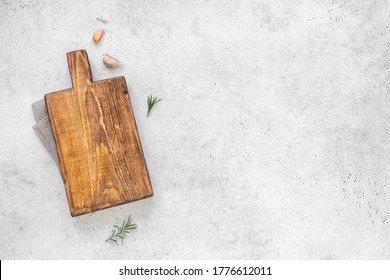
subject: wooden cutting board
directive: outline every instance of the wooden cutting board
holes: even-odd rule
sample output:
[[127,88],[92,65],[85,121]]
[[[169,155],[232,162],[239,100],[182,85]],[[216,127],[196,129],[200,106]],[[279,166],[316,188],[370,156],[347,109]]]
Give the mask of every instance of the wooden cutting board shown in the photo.
[[68,89],[44,95],[57,149],[61,171],[65,187],[71,215],[76,216],[152,196],[153,193],[128,92],[125,77],[117,77],[93,82],[86,50],[78,50],[67,54],[69,69],[73,87]]

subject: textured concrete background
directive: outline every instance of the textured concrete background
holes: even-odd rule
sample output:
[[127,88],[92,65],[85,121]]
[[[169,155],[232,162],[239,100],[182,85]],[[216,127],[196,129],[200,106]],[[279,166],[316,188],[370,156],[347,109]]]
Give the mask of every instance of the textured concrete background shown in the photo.
[[[113,1],[23,1],[1,0],[0,8],[0,258],[13,259],[31,258],[56,259],[188,258],[345,259],[390,259],[390,141],[390,16],[390,1],[355,1]],[[121,75],[126,77],[155,195],[150,199],[76,218],[70,218],[62,181],[54,163],[30,127],[34,124],[30,105],[46,93],[71,87],[65,52],[85,47],[89,54],[93,75],[96,80]],[[139,228],[119,247],[104,242],[115,223],[119,223],[131,213]],[[124,65],[116,70],[105,69],[100,59],[105,52],[118,58]],[[146,118],[146,97],[151,94],[162,98],[150,118]],[[92,43],[91,34],[101,26],[108,31],[98,47]],[[94,20],[98,15],[110,20],[106,26]]]

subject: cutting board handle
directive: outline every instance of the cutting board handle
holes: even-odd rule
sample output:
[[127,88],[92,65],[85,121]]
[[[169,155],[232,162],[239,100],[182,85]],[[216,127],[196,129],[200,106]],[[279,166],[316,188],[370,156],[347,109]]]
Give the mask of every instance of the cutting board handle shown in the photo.
[[88,83],[92,82],[92,76],[89,62],[87,52],[84,50],[78,50],[67,53],[67,57],[69,69],[70,74],[73,88],[78,89],[84,88]]

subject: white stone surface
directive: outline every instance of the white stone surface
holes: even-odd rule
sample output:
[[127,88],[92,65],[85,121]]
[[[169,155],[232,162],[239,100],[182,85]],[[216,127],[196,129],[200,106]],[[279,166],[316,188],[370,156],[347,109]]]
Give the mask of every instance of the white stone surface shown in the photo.
[[[331,1],[118,1],[22,1],[0,0],[0,259],[181,259],[258,259],[388,259],[390,255],[390,141],[390,2],[385,0]],[[129,85],[132,102],[155,194],[153,198],[75,218],[70,217],[62,181],[54,163],[31,128],[34,122],[30,104],[47,93],[71,87],[65,52],[82,48],[87,49],[95,81],[123,74]],[[139,228],[119,247],[104,242],[114,225],[125,219],[131,213]],[[124,64],[117,70],[106,69],[100,60],[106,52],[118,58]],[[146,98],[151,94],[162,98],[150,118],[146,118]],[[108,30],[100,45],[94,45],[90,37],[99,26]],[[95,20],[99,15],[110,21],[105,25]]]

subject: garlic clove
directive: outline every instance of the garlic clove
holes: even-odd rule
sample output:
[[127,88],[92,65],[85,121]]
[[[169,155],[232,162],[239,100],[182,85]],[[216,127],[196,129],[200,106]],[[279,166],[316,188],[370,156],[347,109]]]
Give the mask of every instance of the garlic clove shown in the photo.
[[104,64],[108,67],[115,67],[119,65],[120,64],[118,60],[111,56],[107,54],[104,54],[103,59]]
[[105,31],[103,30],[105,29],[99,29],[95,31],[93,35],[93,41],[97,44],[99,43]]
[[108,24],[108,20],[101,17],[97,17],[96,20],[106,24],[107,22]]

